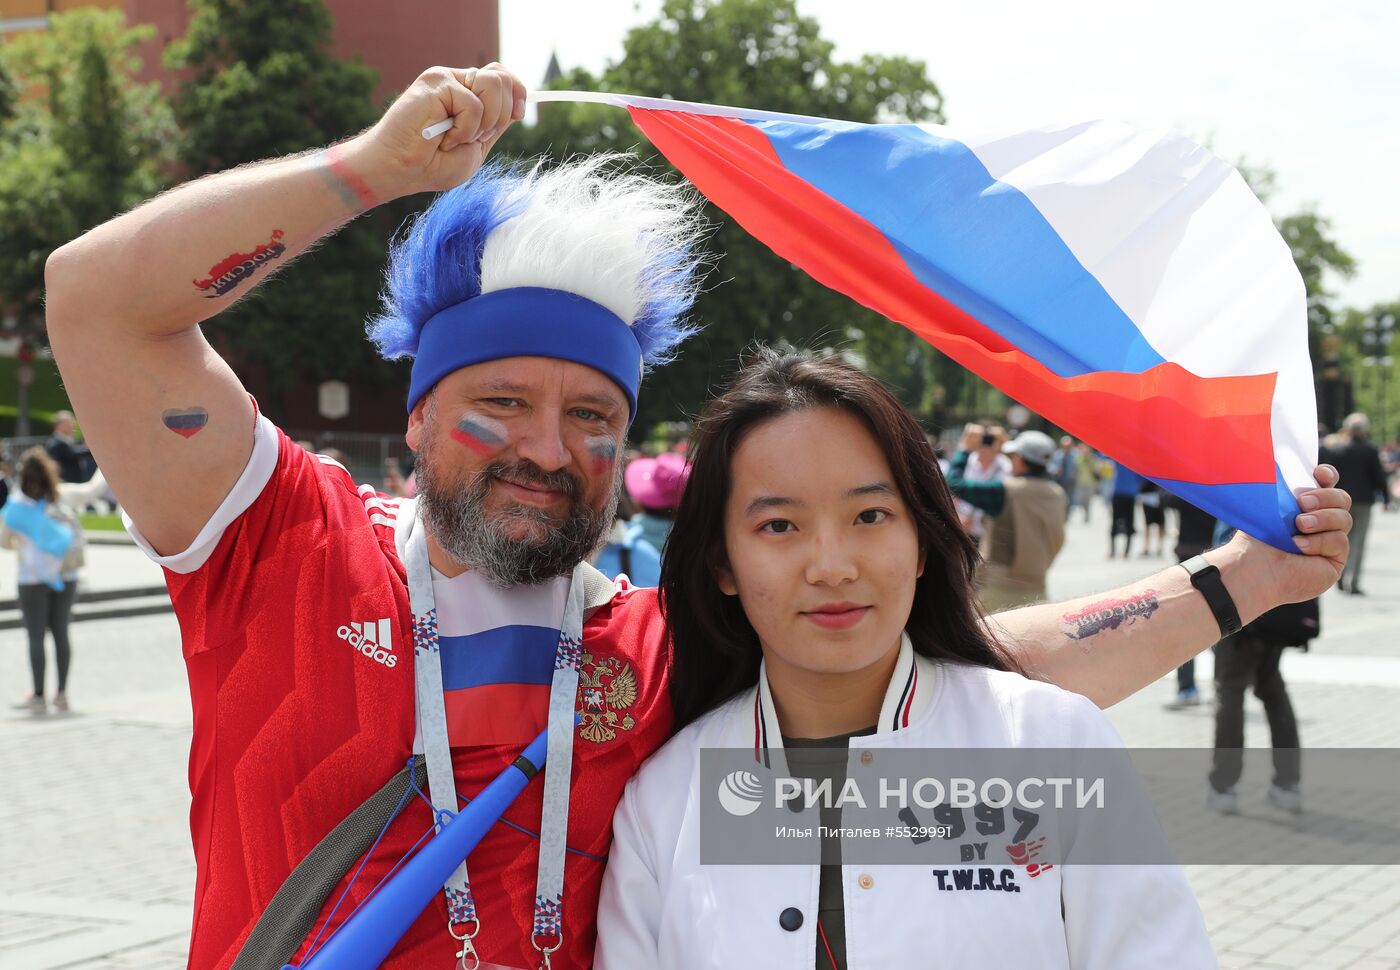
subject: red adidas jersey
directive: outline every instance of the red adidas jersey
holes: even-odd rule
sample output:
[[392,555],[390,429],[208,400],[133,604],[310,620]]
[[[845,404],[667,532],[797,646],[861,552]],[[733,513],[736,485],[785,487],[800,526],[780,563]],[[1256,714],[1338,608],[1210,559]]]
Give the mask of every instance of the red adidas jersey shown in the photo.
[[[309,454],[260,417],[256,446],[245,475],[189,551],[162,561],[181,630],[195,716],[189,778],[193,797],[191,824],[198,871],[189,967],[228,968],[263,910],[291,870],[330,830],[402,768],[411,756],[416,722],[407,576],[393,540],[399,501],[355,484],[341,466]],[[629,670],[637,688],[611,692],[619,709],[575,741],[565,882],[564,945],[551,959],[558,970],[590,966],[594,947],[596,909],[613,813],[627,779],[671,732],[662,624],[654,591],[619,589],[609,604],[591,612],[584,626],[583,690]],[[534,778],[503,817],[520,828],[497,823],[468,859],[481,928],[475,942],[484,962],[533,969],[539,957],[530,946],[543,776]],[[383,964],[391,968],[454,968],[457,945],[447,934],[445,900],[440,893]],[[389,829],[335,918],[337,924],[431,825],[427,806],[416,800]],[[516,747],[454,747],[458,791],[471,798],[518,755]],[[381,657],[386,621],[397,663]]]

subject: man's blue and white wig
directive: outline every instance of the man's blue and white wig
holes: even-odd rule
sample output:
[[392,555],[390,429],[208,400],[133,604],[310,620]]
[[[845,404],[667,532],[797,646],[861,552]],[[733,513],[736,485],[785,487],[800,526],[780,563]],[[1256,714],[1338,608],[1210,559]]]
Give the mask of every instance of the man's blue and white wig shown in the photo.
[[409,411],[446,375],[467,365],[514,356],[545,356],[584,364],[604,373],[623,389],[634,417],[642,372],[672,359],[676,348],[694,330],[683,321],[698,292],[703,259],[696,251],[703,232],[699,196],[686,186],[619,171],[618,156],[596,156],[550,168],[490,164],[461,186],[440,196],[391,247],[382,314],[369,324],[369,335],[386,359],[414,358],[408,402]]

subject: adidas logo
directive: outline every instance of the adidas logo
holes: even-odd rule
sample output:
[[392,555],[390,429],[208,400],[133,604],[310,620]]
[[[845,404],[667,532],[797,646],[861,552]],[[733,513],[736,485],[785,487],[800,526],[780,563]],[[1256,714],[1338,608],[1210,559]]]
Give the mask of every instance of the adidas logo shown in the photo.
[[397,658],[393,652],[394,647],[391,632],[391,618],[384,618],[377,621],[354,622],[339,627],[336,632],[338,637],[347,642],[360,653],[389,668],[396,666]]

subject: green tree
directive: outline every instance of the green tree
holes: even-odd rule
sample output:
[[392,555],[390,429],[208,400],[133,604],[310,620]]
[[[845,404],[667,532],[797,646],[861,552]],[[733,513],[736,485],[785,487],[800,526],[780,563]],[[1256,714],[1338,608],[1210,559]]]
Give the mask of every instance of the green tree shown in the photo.
[[[941,121],[941,97],[921,60],[867,55],[853,62],[839,62],[815,20],[798,14],[795,0],[665,0],[657,19],[628,32],[623,57],[596,77],[581,69],[564,74],[555,87],[634,93],[860,121]],[[706,329],[689,343],[680,359],[648,379],[639,414],[639,427],[696,413],[712,386],[730,374],[742,350],[756,340],[846,348],[894,385],[907,404],[925,410],[934,397],[937,354],[918,338],[818,283],[774,254],[714,208],[709,213],[719,227],[710,245],[721,255],[714,277],[725,282],[706,291],[695,310]],[[635,150],[647,165],[669,169],[620,110],[598,105],[542,105],[537,125],[512,129],[497,150],[527,156],[547,153],[556,158],[579,152]]]
[[[1274,218],[1276,227],[1287,244],[1305,286],[1308,312],[1310,352],[1316,368],[1320,361],[1320,341],[1323,336],[1336,332],[1347,312],[1338,306],[1336,294],[1329,287],[1334,277],[1349,279],[1356,273],[1356,262],[1334,237],[1330,220],[1318,214],[1314,207],[1306,206],[1294,213]],[[1277,175],[1269,166],[1241,159],[1236,166],[1258,198],[1267,206],[1274,199],[1277,188]]]
[[[190,0],[194,14],[188,32],[167,51],[166,65],[191,73],[174,105],[183,134],[178,152],[191,177],[328,145],[373,124],[380,112],[371,99],[378,73],[358,60],[340,61],[329,53],[332,19],[321,0]],[[394,380],[398,371],[378,361],[363,334],[364,322],[374,311],[388,239],[406,207],[390,204],[356,221],[259,287],[252,295],[218,317],[214,337],[240,370],[263,377],[275,396],[302,382],[335,378],[362,382]],[[275,418],[285,409],[275,400],[263,402]]]
[[52,17],[48,30],[22,34],[0,49],[0,303],[17,314],[23,332],[38,336],[44,264],[51,251],[83,232],[149,197],[162,187],[172,161],[173,117],[156,84],[138,84],[132,80],[141,65],[132,48],[154,34],[150,26],[128,28],[120,11],[81,10]]
[[[1342,372],[1351,377],[1355,408],[1371,417],[1373,440],[1383,442],[1396,438],[1400,403],[1400,330],[1395,325],[1400,322],[1400,300],[1372,305],[1369,309],[1347,308],[1335,317],[1335,332]],[[1386,323],[1389,323],[1389,340],[1385,339]]]

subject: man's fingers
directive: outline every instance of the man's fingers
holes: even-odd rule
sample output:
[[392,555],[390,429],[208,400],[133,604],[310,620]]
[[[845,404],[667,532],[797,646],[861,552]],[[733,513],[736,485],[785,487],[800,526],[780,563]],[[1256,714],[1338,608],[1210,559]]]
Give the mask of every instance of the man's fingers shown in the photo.
[[1301,552],[1310,556],[1320,556],[1340,563],[1345,561],[1349,548],[1348,536],[1342,531],[1329,531],[1320,534],[1295,536],[1294,541]]
[[524,116],[527,91],[525,84],[520,78],[497,62],[493,62],[484,69],[498,73],[509,84],[509,118],[513,121],[521,120]]
[[1338,484],[1339,478],[1339,473],[1335,467],[1327,464],[1321,464],[1314,470],[1314,477],[1318,484],[1324,488],[1330,488]]
[[1352,518],[1349,512],[1341,508],[1328,508],[1297,515],[1295,522],[1300,532],[1313,535],[1328,532],[1349,532],[1352,525]]
[[1350,495],[1342,489],[1336,488],[1320,488],[1316,489],[1300,489],[1295,492],[1300,507],[1305,513],[1320,509],[1333,508],[1348,510],[1352,507],[1352,501]]
[[508,126],[513,117],[515,100],[512,75],[497,65],[491,65],[479,72],[472,89],[483,105],[483,114],[477,141],[490,141]]
[[474,141],[480,133],[484,109],[482,101],[455,79],[444,85],[439,94],[443,97],[453,121],[453,126],[443,137],[439,145],[440,149],[446,151],[451,150],[462,144]]

